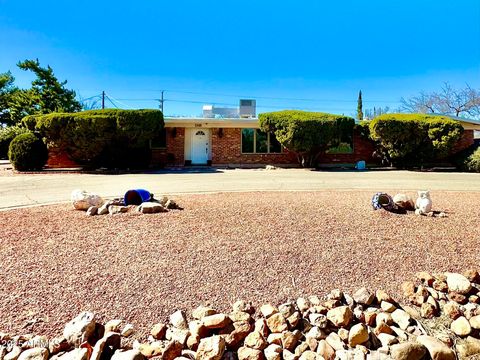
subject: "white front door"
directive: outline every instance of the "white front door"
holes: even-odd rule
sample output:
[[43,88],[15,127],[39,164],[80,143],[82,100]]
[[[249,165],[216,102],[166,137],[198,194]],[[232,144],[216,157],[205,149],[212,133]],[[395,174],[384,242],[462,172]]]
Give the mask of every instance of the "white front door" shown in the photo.
[[199,130],[195,129],[192,132],[192,164],[202,165],[207,164],[208,160],[209,148],[209,134],[207,129],[203,129]]

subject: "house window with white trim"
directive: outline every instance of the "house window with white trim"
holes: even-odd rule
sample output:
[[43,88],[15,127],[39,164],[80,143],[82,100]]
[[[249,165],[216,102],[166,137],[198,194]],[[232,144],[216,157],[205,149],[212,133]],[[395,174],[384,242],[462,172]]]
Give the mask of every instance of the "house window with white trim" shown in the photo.
[[242,153],[249,154],[257,154],[278,153],[282,153],[282,148],[280,144],[273,133],[264,132],[258,129],[246,128],[242,130],[241,141],[241,145]]

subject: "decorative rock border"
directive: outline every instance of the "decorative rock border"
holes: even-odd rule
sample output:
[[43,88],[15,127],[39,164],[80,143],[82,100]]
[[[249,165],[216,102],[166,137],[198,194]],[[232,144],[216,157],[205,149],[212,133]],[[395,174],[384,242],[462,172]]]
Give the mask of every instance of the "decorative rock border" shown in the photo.
[[374,293],[363,287],[351,295],[337,289],[332,291],[322,300],[317,296],[304,297],[279,305],[263,304],[257,313],[250,303],[243,301],[234,302],[230,314],[223,314],[210,307],[200,306],[192,311],[190,322],[184,312],[179,310],[170,315],[168,323],[157,323],[152,327],[149,337],[141,341],[128,339],[134,334],[134,327],[129,324],[122,326],[123,320],[111,320],[104,324],[96,322],[94,313],[83,312],[66,324],[62,337],[54,339],[30,335],[16,336],[0,333],[0,360],[144,360],[150,358],[165,360],[184,360],[193,359],[217,360],[226,359],[253,360],[368,359],[418,360],[423,359],[450,360],[467,358],[480,352],[480,276],[477,271],[469,270],[464,275],[452,273],[431,275],[425,272],[416,273],[416,282],[409,281],[402,284],[402,290],[413,306],[402,306],[383,290],[378,290]]
[[108,214],[112,215],[124,213],[135,210],[143,214],[147,214],[165,212],[175,209],[183,210],[173,199],[169,199],[165,196],[162,196],[159,200],[151,198],[151,200],[144,202],[137,206],[135,205],[125,205],[124,200],[121,198],[110,200],[105,200],[97,194],[91,193],[84,190],[77,189],[72,191],[71,198],[72,204],[75,209],[85,211],[87,216],[103,215]]

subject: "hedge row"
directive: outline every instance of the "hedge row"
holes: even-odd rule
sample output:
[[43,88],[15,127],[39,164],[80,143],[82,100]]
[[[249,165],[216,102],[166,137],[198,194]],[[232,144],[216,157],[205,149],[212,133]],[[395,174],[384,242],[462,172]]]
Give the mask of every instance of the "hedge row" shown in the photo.
[[355,122],[353,118],[345,116],[316,112],[311,112],[288,110],[275,112],[265,113],[259,115],[259,122],[262,130],[273,133],[277,139],[284,147],[297,154],[302,165],[305,166],[314,166],[319,155],[329,147],[338,146],[344,136],[352,134]]
[[422,165],[427,162],[440,159],[445,159],[451,154],[453,147],[460,139],[463,133],[463,128],[459,122],[444,116],[438,116],[422,114],[384,114],[370,121],[369,125],[370,137],[379,144],[380,149],[389,159],[394,165],[407,166]]
[[124,110],[108,109],[106,110],[94,110],[75,113],[55,113],[44,115],[31,115],[23,119],[22,123],[28,128],[39,132],[46,140],[49,147],[55,147],[65,152],[72,159],[81,165],[88,166],[115,168],[127,168],[148,166],[150,159],[149,143],[159,132],[164,126],[163,116],[160,110]]

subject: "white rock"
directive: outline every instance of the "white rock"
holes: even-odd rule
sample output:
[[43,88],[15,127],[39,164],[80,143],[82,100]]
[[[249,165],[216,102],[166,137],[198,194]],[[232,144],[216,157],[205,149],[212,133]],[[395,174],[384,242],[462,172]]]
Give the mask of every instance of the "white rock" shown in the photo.
[[403,310],[399,309],[396,309],[392,314],[391,312],[391,316],[394,322],[403,330],[407,329],[410,323],[411,318],[410,315]]
[[94,319],[95,315],[90,312],[83,312],[66,324],[63,333],[64,338],[73,346],[78,346],[89,338],[93,333],[95,329],[95,323]]
[[196,355],[196,360],[220,360],[224,354],[226,345],[224,338],[221,336],[214,336],[205,338],[200,341]]
[[72,350],[62,354],[62,355],[58,357],[58,360],[89,360],[89,350],[86,348],[76,348]]
[[462,294],[467,294],[471,289],[471,284],[469,280],[464,276],[460,274],[456,273],[447,273],[447,284],[450,292],[451,291],[456,292]]
[[114,320],[110,320],[104,325],[105,329],[105,332],[116,332],[120,333],[120,325],[122,324],[122,320],[118,319],[112,319]]
[[4,356],[4,360],[17,360],[22,350],[19,346],[13,346],[11,350]]
[[365,343],[369,339],[369,335],[367,327],[364,324],[360,323],[353,326],[352,326],[349,332],[348,338],[348,342],[349,344],[352,348],[358,345]]
[[139,206],[138,211],[144,214],[149,213],[156,213],[165,212],[168,210],[159,203],[155,202],[144,202]]
[[115,352],[111,358],[111,360],[143,360],[144,356],[140,353],[140,351],[134,349],[128,350],[120,349],[115,351]]
[[49,355],[48,349],[36,347],[36,348],[29,349],[22,352],[18,358],[18,360],[47,360]]
[[122,336],[127,337],[131,336],[134,332],[134,328],[132,324],[126,324],[121,333]]
[[105,202],[98,194],[90,193],[84,190],[77,189],[72,191],[71,196],[71,200],[75,209],[80,210],[86,211],[93,206],[99,207]]
[[108,211],[110,215],[121,214],[119,213],[124,213],[128,212],[129,208],[128,206],[110,205],[108,207]]
[[471,327],[469,322],[463,315],[455,320],[451,323],[451,329],[456,335],[461,336],[466,336],[470,334],[471,332]]
[[328,311],[326,316],[328,320],[332,322],[335,326],[340,327],[345,327],[349,325],[353,319],[353,313],[349,307],[347,306],[339,306]]
[[99,207],[97,211],[97,215],[103,215],[108,214],[109,210],[108,209],[109,203],[108,202],[104,203],[101,207]]
[[417,337],[416,341],[426,347],[429,353],[432,360],[455,360],[456,358],[454,351],[448,347],[445,343],[433,337],[425,335],[422,335]]
[[480,330],[480,315],[478,315],[471,317],[469,320],[471,327],[478,330],[479,328]]
[[264,353],[266,360],[281,360],[282,358],[282,347],[276,344],[270,344],[264,351]]
[[188,325],[187,320],[185,316],[185,313],[181,310],[177,310],[171,315],[170,316],[170,323],[174,326],[179,329],[188,329]]
[[357,303],[365,305],[370,305],[373,301],[375,297],[374,294],[370,293],[365,287],[363,287],[359,289],[353,294],[353,298]]
[[91,206],[87,209],[86,214],[88,216],[92,216],[97,215],[98,211],[98,207],[94,206]]
[[377,337],[380,341],[383,347],[387,347],[394,344],[398,343],[398,339],[393,335],[385,333],[381,333],[377,335]]

